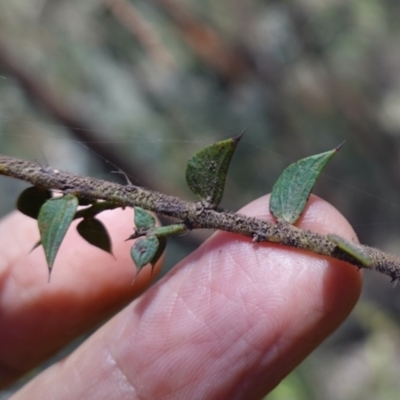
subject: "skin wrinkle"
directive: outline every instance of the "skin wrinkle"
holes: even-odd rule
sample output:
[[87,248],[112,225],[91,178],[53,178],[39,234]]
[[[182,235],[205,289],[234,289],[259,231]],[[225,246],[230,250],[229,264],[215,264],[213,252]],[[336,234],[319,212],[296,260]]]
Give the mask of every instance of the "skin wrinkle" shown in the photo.
[[[238,337],[237,342],[242,341],[245,339],[242,337]],[[245,343],[246,347],[248,347],[248,344],[246,340]],[[229,340],[230,343],[232,343],[232,340]],[[236,347],[236,343],[235,345],[232,346],[235,347]],[[239,347],[241,347],[240,345]]]
[[[145,381],[147,376],[154,368],[154,363],[158,364],[158,370],[164,358],[168,359],[170,354],[174,352],[176,347],[182,343],[177,343],[171,347],[165,346],[164,343],[167,343],[168,337],[168,332],[174,329],[173,322],[173,316],[178,305],[179,301],[179,296],[176,292],[171,294],[172,306],[169,307],[170,311],[168,317],[166,318],[167,322],[167,329],[164,328],[162,335],[157,337],[157,342],[162,341],[163,343],[157,345],[163,349],[162,356],[156,359],[151,358],[142,360],[141,359],[140,370],[136,368],[136,363],[130,364],[131,370],[129,376],[136,376],[137,382]],[[146,335],[147,330],[145,327],[148,322],[149,310],[145,310],[146,316],[143,313],[138,319],[138,326],[134,333],[133,343],[142,341],[142,337]],[[149,398],[150,394],[143,386],[139,393],[145,393],[142,398]],[[170,368],[166,368],[166,373],[170,373]],[[152,336],[152,330],[148,333]],[[153,327],[151,323],[149,327]],[[165,331],[166,335],[163,335]]]
[[81,376],[81,371],[78,365],[76,365],[71,368],[72,369],[73,381],[74,385],[72,385],[66,386],[66,390],[70,393],[68,393],[70,397],[74,397],[74,393],[75,387],[78,387],[84,383],[84,381]]
[[[225,288],[231,281],[235,282],[237,280],[237,276],[242,276],[244,272],[243,266],[238,262],[238,258],[240,259],[243,254],[240,244],[235,247],[230,246],[229,243],[223,242],[222,246],[225,250],[223,258],[220,254],[216,254],[215,247],[210,249],[211,253],[207,268],[215,270],[216,278],[211,282],[210,286],[211,290],[215,291],[219,291],[220,287]],[[219,266],[224,264],[228,265],[224,270],[224,282],[222,285],[218,284],[218,274],[221,272],[217,270]]]
[[[214,250],[218,247],[214,244],[209,245],[209,249],[210,253],[209,258],[207,261],[210,266],[214,265],[214,268],[210,267],[211,270],[215,270],[221,264],[227,264],[231,263],[227,269],[230,272],[229,279],[235,278],[240,273],[245,275],[249,281],[250,279],[245,267],[240,263],[234,255],[239,256],[241,259],[243,252],[247,252],[248,250],[243,244],[242,242],[236,243],[231,243],[226,237],[223,241],[222,248],[225,250],[223,256],[219,251],[217,252]],[[211,243],[218,242],[220,233],[217,233],[213,238]],[[219,262],[215,262],[216,259]],[[214,287],[215,285],[211,286]]]
[[[209,281],[200,279],[198,279],[198,286],[196,286],[196,292],[200,301],[201,301],[202,306],[206,309],[210,307],[211,307],[211,300],[210,291],[209,289],[212,285],[213,280]],[[213,276],[213,269],[211,268],[207,268],[208,272],[206,273],[207,277],[211,274],[211,279]]]
[[182,296],[178,294],[178,299],[180,302],[180,303],[184,305],[186,310],[192,318],[192,321],[195,321],[199,323],[199,324],[203,324],[206,326],[207,326],[206,322],[200,318],[185,299],[185,296]]
[[[182,375],[182,377],[179,381],[175,376],[174,379],[174,385],[170,387],[170,391],[166,395],[161,398],[169,398],[174,399],[179,398],[178,393],[187,391],[191,392],[190,388],[193,383],[202,378],[202,376],[205,374],[200,372],[207,367],[207,361],[203,361],[203,362],[199,367],[199,371],[201,375],[195,370],[191,369],[187,375]],[[184,350],[181,354],[182,354],[181,358],[181,362],[185,362],[184,361],[190,353]],[[187,396],[183,398],[190,398],[193,396]],[[167,361],[166,365],[168,365],[168,359],[165,360]],[[179,369],[179,362],[177,366]]]
[[[207,256],[208,264],[206,267],[211,273],[211,277],[212,279],[213,268],[211,268],[212,265],[216,265],[216,263],[214,261],[217,255],[216,256],[216,252],[214,252],[210,251],[209,246],[210,241],[207,241],[203,255],[208,253],[208,258]],[[214,280],[209,281],[212,283],[213,281]]]
[[[219,308],[214,305],[221,303],[220,298],[230,301],[231,305],[237,304],[233,300],[229,299],[220,292],[214,286],[209,292],[207,297],[208,301],[208,305],[206,307],[203,301],[200,302],[197,312],[198,313],[205,316],[200,320],[209,333],[209,337],[218,337],[218,330],[213,328],[215,319],[217,321],[220,315]],[[208,314],[204,314],[203,310],[207,309],[214,310]]]
[[[110,346],[106,345],[104,350],[105,354],[105,359],[107,364],[113,371],[112,375],[118,383],[114,385],[118,390],[124,394],[124,398],[131,399],[140,399],[140,391],[137,390],[136,387],[126,374],[121,366],[117,358],[112,354]],[[110,386],[106,382],[107,392],[111,391],[107,388]],[[114,392],[114,390],[112,390],[114,396],[119,399]],[[110,398],[109,392],[106,398]],[[139,384],[139,382],[136,383]]]
[[[142,384],[142,380],[141,378],[148,367],[148,364],[142,362],[140,372],[137,368],[137,363],[133,362],[130,366],[129,375],[125,372],[125,370],[119,361],[118,365],[116,359],[120,359],[119,350],[119,346],[115,347],[117,343],[117,346],[123,339],[121,336],[126,329],[129,324],[130,320],[127,318],[120,321],[116,325],[115,330],[115,340],[112,338],[106,338],[105,343],[106,348],[106,352],[109,356],[111,361],[112,361],[117,365],[121,375],[125,377],[126,381],[133,390],[137,400],[148,398],[141,394],[146,393],[146,385]],[[138,329],[132,333],[136,336]],[[131,376],[136,378],[134,382],[132,381]],[[133,337],[132,341],[136,342],[135,338]],[[146,359],[144,357],[144,362]]]
[[[279,363],[279,360],[284,358],[285,352],[285,343],[291,343],[288,339],[287,329],[285,329],[288,324],[283,324],[276,332],[272,341],[272,345],[267,352],[258,351],[258,359],[254,359],[252,365],[243,374],[240,384],[234,390],[230,396],[229,394],[226,398],[238,399],[243,399],[245,394],[248,393],[249,386],[254,385],[254,375],[253,370],[257,370],[261,371],[264,370],[263,366],[268,365],[275,362]],[[260,379],[269,380],[270,372],[264,376],[260,374]],[[260,394],[260,398],[265,396],[264,394]],[[276,385],[281,381],[277,380]],[[255,399],[259,397],[251,397]]]
[[[229,399],[233,397],[229,393],[230,388],[236,393],[238,388],[240,388],[241,384],[239,386],[234,382],[243,382],[246,376],[251,377],[252,375],[252,371],[256,364],[254,359],[259,358],[266,352],[255,351],[251,353],[253,357],[249,358],[248,355],[253,346],[249,346],[249,341],[245,339],[245,335],[241,335],[231,348],[233,348],[231,352],[227,354],[225,362],[220,367],[214,366],[216,372],[223,370],[230,368],[230,379],[225,382],[225,388],[222,388],[218,391],[214,391],[213,396],[206,397],[218,399],[220,398]],[[234,371],[230,366],[235,365]],[[258,357],[256,355],[257,352]]]
[[[207,328],[211,333],[211,337],[215,337],[218,338],[219,331],[218,327],[214,327],[216,321],[220,322],[221,326],[226,321],[228,324],[230,319],[229,315],[234,314],[238,314],[237,307],[234,307],[234,311],[230,311],[232,307],[224,307],[224,313],[215,312],[209,317],[204,321]],[[227,333],[222,342],[227,339],[230,341],[232,337],[236,336],[236,330],[233,325],[228,333]],[[219,299],[216,301],[217,298],[227,299],[227,297],[220,293],[213,293],[214,299],[213,303],[215,308],[215,304],[219,304],[221,303]],[[232,306],[237,305],[237,302],[233,302],[232,300],[228,299]],[[219,346],[215,345],[217,352],[220,348],[222,352],[223,346]],[[212,351],[215,352],[215,350]]]
[[[230,246],[225,257],[228,257],[229,260],[232,264],[231,268],[236,271],[241,272],[241,274],[245,276],[248,282],[252,283],[252,281],[249,273],[245,267],[236,260],[238,259],[233,256],[233,253],[238,252],[239,252],[239,249],[235,246]],[[256,257],[257,262],[259,261],[257,251],[255,251],[254,254]]]
[[106,345],[105,348],[106,356],[105,358],[109,363],[112,367],[113,370],[114,368],[114,373],[116,372],[119,378],[118,380],[122,379],[124,386],[128,386],[128,391],[132,392],[132,400],[137,399],[137,400],[141,400],[141,398],[133,384],[120,366],[118,361],[116,357],[114,357],[109,346]]
[[253,353],[255,350],[255,352],[260,354],[264,352],[263,350],[257,347],[257,342],[258,341],[254,340],[253,335],[255,335],[257,328],[256,324],[248,324],[248,329],[244,330],[243,330],[242,334],[238,336],[238,342],[243,342],[244,345],[243,348],[250,349],[250,351],[246,350],[246,353],[249,352]]
[[[196,322],[200,323],[201,322],[197,315],[193,312],[185,302],[182,297],[182,288],[185,282],[187,278],[187,276],[184,282],[180,282],[180,284],[177,288],[173,306],[171,310],[171,313],[167,321],[168,331],[173,331],[175,324],[174,326],[175,315],[180,313],[179,310],[182,303],[185,307],[188,312],[189,310],[190,316],[191,314],[192,319],[190,319],[191,323]],[[185,319],[185,324],[187,324],[187,322]]]
[[[211,380],[208,380],[209,384],[207,386],[208,389],[212,389],[198,395],[196,398],[202,399],[205,398],[209,399],[214,398],[219,398],[218,396],[216,397],[211,397],[212,392],[216,390],[215,389],[218,385],[217,373],[213,374],[211,374]],[[227,370],[225,366],[226,362],[227,361],[217,362],[222,358],[219,356],[215,358],[215,362],[211,363],[207,362],[205,362],[205,368],[210,368],[210,367],[217,372],[223,370]],[[187,395],[184,397],[176,397],[177,393],[176,392],[172,393],[172,394],[176,395],[172,399],[179,398],[193,398],[193,394],[189,391]],[[224,368],[218,367],[221,363]],[[231,358],[236,359],[236,357],[231,356]],[[166,398],[170,398],[167,395]],[[236,344],[233,346],[236,347]]]
[[127,378],[119,366],[118,362],[113,356],[107,344],[103,344],[95,343],[96,351],[96,362],[92,365],[97,372],[97,376],[95,372],[95,379],[90,379],[90,368],[91,358],[86,355],[87,351],[71,364],[70,360],[66,358],[66,362],[59,365],[66,374],[70,375],[71,366],[80,369],[77,373],[77,379],[84,384],[80,385],[74,379],[69,380],[74,384],[68,388],[62,387],[64,390],[73,389],[67,393],[63,393],[58,391],[54,399],[64,398],[65,399],[79,398],[91,400],[104,399],[114,398],[130,400],[136,397],[136,391]]
[[[179,367],[188,360],[190,354],[187,350],[187,345],[182,343],[182,345],[168,349],[156,360],[159,382],[155,382],[154,386],[150,386],[146,399],[160,398],[159,392],[164,393],[163,397],[168,398],[169,394],[173,394],[176,390],[185,386],[186,385],[191,385],[195,377],[193,370],[188,369],[180,376],[174,372],[179,371]],[[149,369],[149,376],[143,374],[143,378],[147,380],[151,377],[151,373],[154,372],[154,368]]]
[[[247,318],[248,332],[249,332],[253,329],[254,329],[252,321],[252,318],[254,318],[254,314],[256,315],[259,314],[261,319],[265,318],[266,321],[269,317],[268,316],[262,308],[253,303],[248,303],[244,297],[243,293],[242,296],[242,301],[245,312],[246,320]],[[257,348],[258,350],[259,345],[259,341],[254,341],[253,348]],[[253,310],[257,311],[253,312]]]
[[[217,285],[213,285],[210,289],[210,299],[211,299],[209,308],[214,310],[210,313],[211,317],[204,321],[211,327],[214,320],[218,320],[223,319],[229,318],[229,314],[240,314],[241,310],[240,309],[241,307],[238,301],[234,297],[237,293],[236,291],[233,295],[228,295],[223,292],[227,290],[223,288],[219,289]],[[213,335],[217,336],[219,332],[212,328]],[[202,310],[199,311],[202,312]]]
[[[200,256],[196,256],[190,255],[189,258],[190,270],[185,278],[189,281],[191,280],[193,275],[199,274],[199,270],[202,271],[206,271],[208,281],[211,285],[214,281],[213,276],[214,272],[214,268],[210,268],[216,256],[210,247],[210,240],[207,240],[199,249]],[[199,286],[204,287],[206,294],[207,290],[206,282],[203,278],[206,273],[202,273],[199,282]],[[181,288],[186,286],[182,285],[187,282],[185,281],[179,286],[177,291],[181,293]],[[198,261],[202,258],[206,258],[206,260],[202,260],[200,266]],[[195,259],[191,262],[191,258]]]
[[[167,360],[167,364],[168,364],[168,360],[170,349],[165,349],[168,351],[164,352],[164,353],[161,360],[156,361],[162,365],[163,362],[163,359],[166,359]],[[171,351],[174,351],[173,347]],[[171,365],[169,365],[169,368],[171,368]],[[140,326],[138,329],[140,330]],[[182,343],[178,343],[178,345],[180,344]],[[143,370],[140,371],[143,372]],[[169,319],[171,319],[170,317]]]
[[[223,298],[227,300],[234,305],[236,304],[239,308],[243,310],[241,314],[245,315],[246,319],[252,315],[252,312],[249,311],[249,307],[254,304],[249,304],[247,299],[245,299],[244,293],[247,289],[248,285],[242,286],[240,290],[235,293],[235,296],[239,296],[236,299],[231,296],[227,296],[223,291],[218,289],[218,287],[214,288],[214,292],[218,294]],[[239,273],[244,274],[250,284],[250,285],[254,284],[249,274],[243,266],[238,263],[236,259],[234,259],[232,255],[232,251],[228,251],[227,255],[231,261],[235,264],[241,268],[231,268]],[[247,321],[247,326],[246,331],[249,331],[251,328],[251,323]],[[265,315],[261,307],[254,306],[257,310]]]

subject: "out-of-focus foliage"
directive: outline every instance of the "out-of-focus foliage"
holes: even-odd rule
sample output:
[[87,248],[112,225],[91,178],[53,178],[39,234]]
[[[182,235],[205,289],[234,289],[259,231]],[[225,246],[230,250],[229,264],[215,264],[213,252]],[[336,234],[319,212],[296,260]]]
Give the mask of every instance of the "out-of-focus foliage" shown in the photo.
[[[195,200],[185,185],[184,167],[190,155],[207,144],[236,135],[247,128],[229,171],[222,207],[237,209],[254,198],[269,191],[281,171],[293,161],[327,150],[346,140],[346,144],[318,181],[316,193],[333,203],[350,221],[362,241],[392,252],[400,252],[400,50],[400,3],[390,0],[299,0],[295,1],[159,0],[91,0],[82,1],[14,0],[0,3],[0,144],[1,152],[76,172],[114,179],[110,172],[117,169],[83,147],[81,142],[125,170],[140,184]],[[365,273],[366,285],[359,307],[345,325],[271,394],[270,398],[317,399],[393,399],[399,394],[399,335],[400,289],[393,290],[385,277]],[[0,214],[8,212],[24,184],[2,177]],[[169,254],[175,260],[186,253],[176,242]]]

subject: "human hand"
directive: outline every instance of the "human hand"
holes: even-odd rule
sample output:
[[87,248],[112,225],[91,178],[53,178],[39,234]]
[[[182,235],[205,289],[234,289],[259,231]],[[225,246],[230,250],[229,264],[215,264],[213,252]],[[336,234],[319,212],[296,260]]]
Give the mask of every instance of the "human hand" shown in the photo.
[[[254,244],[247,238],[223,232],[218,232],[197,250],[184,260],[166,276],[101,327],[71,355],[47,369],[14,395],[13,399],[170,399],[258,399],[270,391],[344,320],[357,301],[361,287],[361,275],[352,265],[270,243]],[[112,236],[117,260],[89,246],[71,229],[61,247],[49,285],[44,257],[40,249],[28,255],[29,250],[38,237],[36,223],[19,214],[13,214],[0,223],[0,375],[3,385],[39,363],[74,337],[105,318],[139,293],[151,280],[150,267],[142,271],[135,285],[131,286],[134,267],[129,256],[130,243],[122,241],[132,232],[131,211],[113,210],[101,216]],[[322,233],[334,233],[351,240],[355,235],[350,226],[334,208],[313,195],[298,225]],[[244,214],[272,220],[265,197],[255,201],[240,211]]]

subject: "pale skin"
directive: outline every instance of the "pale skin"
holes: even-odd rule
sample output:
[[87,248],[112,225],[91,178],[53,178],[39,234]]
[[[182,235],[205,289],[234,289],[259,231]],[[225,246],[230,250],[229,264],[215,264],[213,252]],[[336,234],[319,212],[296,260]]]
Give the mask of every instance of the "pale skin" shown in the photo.
[[[100,215],[112,236],[116,261],[109,255],[87,244],[71,228],[57,258],[49,285],[42,249],[28,252],[39,237],[36,222],[18,213],[14,213],[0,221],[0,380],[3,386],[41,362],[73,338],[125,306],[67,358],[44,371],[14,395],[12,399],[70,400],[74,399],[259,399],[271,390],[314,349],[343,322],[357,301],[361,288],[361,274],[353,265],[270,243],[253,244],[248,238],[219,231],[150,289],[138,296],[152,280],[149,266],[143,270],[133,287],[134,268],[128,252],[132,242],[123,242],[132,232],[132,210],[113,210]],[[298,226],[324,234],[334,233],[348,239],[355,239],[354,231],[337,210],[313,195]],[[263,197],[241,209],[242,214],[273,220],[268,211],[268,197]]]

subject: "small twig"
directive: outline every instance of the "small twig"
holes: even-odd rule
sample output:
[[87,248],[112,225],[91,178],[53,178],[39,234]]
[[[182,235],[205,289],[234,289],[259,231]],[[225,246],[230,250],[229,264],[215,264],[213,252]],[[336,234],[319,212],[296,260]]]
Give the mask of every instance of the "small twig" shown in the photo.
[[[304,230],[283,222],[274,223],[220,209],[213,210],[205,208],[200,214],[196,203],[183,201],[177,198],[132,185],[122,185],[102,180],[71,174],[30,162],[21,160],[8,156],[0,155],[0,174],[23,180],[35,186],[71,194],[90,200],[104,200],[108,202],[114,207],[137,206],[164,216],[176,218],[186,225],[187,229],[218,229],[250,237],[256,242],[272,242],[323,255],[332,257],[349,262],[360,268],[365,267],[361,262],[341,250],[327,237],[308,230]],[[394,280],[400,279],[400,258],[370,247],[360,245],[360,248],[372,259],[369,267],[390,276]]]

